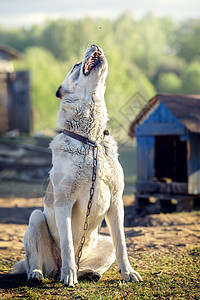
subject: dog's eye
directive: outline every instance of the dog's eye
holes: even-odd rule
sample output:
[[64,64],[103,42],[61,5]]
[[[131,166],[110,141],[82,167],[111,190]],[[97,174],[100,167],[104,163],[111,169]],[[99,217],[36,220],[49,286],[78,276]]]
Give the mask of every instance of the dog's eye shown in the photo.
[[77,63],[79,64],[75,64],[72,70],[73,71],[75,71],[73,70],[81,64],[82,63]]

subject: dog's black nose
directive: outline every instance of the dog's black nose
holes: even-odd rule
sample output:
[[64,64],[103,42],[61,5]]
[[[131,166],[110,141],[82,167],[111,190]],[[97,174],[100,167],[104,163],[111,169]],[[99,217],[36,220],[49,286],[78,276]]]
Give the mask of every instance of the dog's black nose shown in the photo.
[[92,44],[91,46],[95,51],[99,51],[99,47],[96,45]]
[[61,98],[62,97],[61,92],[61,86],[60,86],[57,91],[56,93],[56,97],[59,98]]

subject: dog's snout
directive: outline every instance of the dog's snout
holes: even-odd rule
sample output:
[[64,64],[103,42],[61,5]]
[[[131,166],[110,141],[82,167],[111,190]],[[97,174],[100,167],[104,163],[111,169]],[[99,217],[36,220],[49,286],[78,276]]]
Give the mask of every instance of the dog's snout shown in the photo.
[[59,98],[63,97],[62,96],[61,91],[61,86],[60,86],[57,91],[56,93],[56,97]]
[[92,49],[93,47],[94,51],[98,51],[101,52],[98,46],[93,44],[91,46]]

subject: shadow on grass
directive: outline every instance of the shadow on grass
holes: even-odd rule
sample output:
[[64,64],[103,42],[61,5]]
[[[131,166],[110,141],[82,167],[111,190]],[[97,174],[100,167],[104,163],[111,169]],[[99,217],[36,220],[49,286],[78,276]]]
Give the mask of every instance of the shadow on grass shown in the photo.
[[27,275],[25,274],[0,274],[0,288],[3,289],[8,289],[17,288],[25,286],[29,286],[29,284],[27,280]]
[[[25,274],[4,274],[0,273],[0,289],[6,290],[18,288],[23,287],[35,287],[40,288],[53,289],[55,288],[54,284],[59,284],[61,288],[62,287],[63,287],[61,283],[59,281],[55,280],[50,280],[47,282],[43,282],[39,284],[29,282],[27,279],[27,275]],[[100,280],[99,282],[99,278],[95,278],[87,277],[82,276],[81,278],[80,276],[78,282],[81,283],[92,283],[90,282],[96,283],[98,282],[108,284],[120,284],[121,280],[113,279],[108,279]],[[49,284],[52,285],[50,288]]]

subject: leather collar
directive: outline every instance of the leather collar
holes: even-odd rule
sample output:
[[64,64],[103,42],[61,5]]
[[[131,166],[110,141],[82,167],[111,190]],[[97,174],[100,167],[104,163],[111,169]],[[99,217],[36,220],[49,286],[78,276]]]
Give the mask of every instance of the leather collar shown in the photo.
[[96,147],[96,142],[89,139],[83,136],[78,134],[65,129],[63,130],[63,134],[64,134],[83,143],[88,145],[92,147]]

